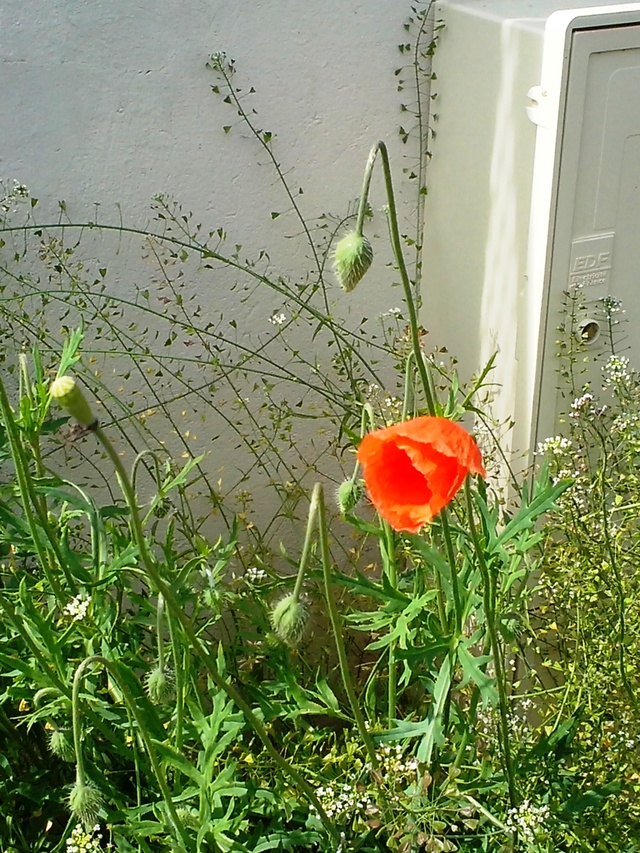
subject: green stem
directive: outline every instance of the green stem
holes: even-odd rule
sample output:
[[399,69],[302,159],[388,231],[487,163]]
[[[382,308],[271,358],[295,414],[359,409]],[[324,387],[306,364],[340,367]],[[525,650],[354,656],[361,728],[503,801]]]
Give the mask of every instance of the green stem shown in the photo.
[[[385,569],[390,586],[393,590],[397,590],[398,575],[395,554],[395,547],[393,531],[388,523],[382,522],[384,533],[384,539],[380,543]],[[396,716],[397,694],[397,679],[396,640],[389,644],[388,665],[388,722],[390,728]]]
[[404,370],[404,382],[403,405],[401,417],[403,421],[414,415],[415,411],[414,388],[412,363],[415,359],[415,354],[412,349],[407,355]]
[[317,504],[318,528],[326,598],[343,683],[354,717],[359,732],[368,755],[373,770],[377,770],[379,764],[372,739],[367,729],[365,721],[357,699],[350,672],[343,637],[343,629],[342,622],[333,597],[331,577],[332,562],[330,552],[322,485],[318,483],[314,487],[312,499]]
[[416,306],[410,278],[404,258],[400,233],[391,172],[388,153],[385,143],[381,141],[376,144],[382,158],[388,207],[388,219],[393,252],[401,278],[406,303],[409,314],[409,322],[412,346],[416,363],[423,387],[427,409],[431,415],[435,415],[436,411],[432,383],[429,378],[426,364],[420,343],[419,328]]
[[[379,150],[382,160],[388,206],[388,218],[392,248],[400,275],[409,317],[409,325],[414,359],[421,379],[427,410],[432,417],[436,415],[435,395],[433,385],[421,347],[416,302],[409,275],[403,254],[391,171],[388,153],[385,143],[380,140],[372,150],[366,167],[375,157],[375,153]],[[457,575],[455,559],[451,542],[447,512],[443,509],[441,516],[446,551],[450,565],[457,623],[461,624],[461,609],[457,584]]]
[[447,557],[449,563],[451,575],[451,584],[453,593],[455,620],[454,633],[459,635],[462,630],[462,625],[463,617],[458,578],[457,565],[453,545],[447,509],[444,507],[440,514],[440,521]]
[[504,769],[507,780],[511,807],[516,807],[518,798],[516,790],[510,744],[508,721],[508,701],[503,660],[496,625],[496,583],[492,581],[484,556],[484,551],[475,524],[471,491],[470,478],[468,474],[465,480],[465,492],[469,527],[476,555],[483,580],[483,594],[485,615],[496,676],[496,682],[498,693],[499,716],[500,722],[500,736]]
[[164,673],[165,667],[165,654],[163,632],[164,598],[161,593],[158,596],[156,608],[156,629],[157,637],[158,665],[159,669]]
[[[51,566],[48,553],[42,545],[40,532],[37,527],[33,508],[51,543],[53,539],[46,514],[37,498],[28,468],[23,446],[16,426],[13,413],[3,384],[0,380],[0,409],[4,423],[14,465],[23,508],[32,541],[39,560],[48,582],[59,604],[64,604],[65,596]],[[75,584],[61,555],[59,555],[60,566],[64,573],[73,595],[78,591]]]
[[77,784],[86,785],[81,739],[80,702],[80,689],[86,668],[96,663],[101,664],[118,684],[125,702],[136,721],[138,732],[144,743],[155,776],[157,780],[174,828],[187,851],[194,848],[176,811],[175,805],[153,743],[146,728],[144,720],[128,687],[120,676],[115,666],[107,659],[98,655],[94,655],[85,659],[78,667],[74,676],[72,696],[72,717],[74,746],[76,757],[76,764]]
[[613,543],[611,539],[611,534],[609,522],[609,511],[605,486],[608,461],[608,456],[605,437],[596,429],[602,451],[602,469],[600,473],[600,482],[601,514],[605,547],[614,576],[618,601],[618,668],[622,684],[634,709],[637,709],[638,705],[633,689],[627,677],[627,668],[625,659],[626,621],[624,588]]
[[290,778],[316,810],[325,828],[335,843],[339,845],[339,834],[328,817],[313,788],[296,769],[274,747],[263,725],[236,688],[222,677],[218,671],[215,659],[198,636],[193,624],[180,605],[172,589],[161,577],[154,561],[148,550],[134,493],[123,464],[115,449],[102,429],[98,427],[94,433],[105,450],[115,468],[123,493],[131,514],[132,531],[140,553],[140,557],[150,581],[163,596],[172,615],[180,624],[192,647],[200,656],[214,684],[228,695],[242,712],[262,743],[266,751],[281,771]]
[[297,574],[295,586],[293,592],[293,598],[297,602],[300,596],[310,555],[313,538],[313,533],[315,529],[318,504],[316,492],[314,488],[310,503],[304,541]]
[[379,147],[383,143],[377,143],[371,148],[365,168],[362,190],[360,196],[356,224],[356,234],[362,237],[363,226],[368,204],[368,196],[375,162]]

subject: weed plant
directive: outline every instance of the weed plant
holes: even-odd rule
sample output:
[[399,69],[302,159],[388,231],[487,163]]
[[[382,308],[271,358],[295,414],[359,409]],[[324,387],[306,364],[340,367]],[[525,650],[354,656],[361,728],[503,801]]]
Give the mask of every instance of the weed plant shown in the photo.
[[[606,403],[574,380],[586,351],[570,329],[563,343],[571,398],[565,434],[543,442],[538,472],[515,482],[512,500],[495,491],[474,454],[416,438],[415,459],[437,461],[422,477],[445,496],[444,507],[428,524],[396,525],[363,498],[364,443],[391,425],[482,425],[485,468],[501,457],[480,406],[491,368],[462,388],[456,372],[428,350],[418,318],[422,264],[420,203],[413,237],[400,235],[388,149],[380,142],[371,149],[358,206],[341,217],[307,221],[273,150],[273,134],[260,128],[235,80],[233,64],[218,54],[211,59],[215,93],[244,121],[283,184],[313,264],[302,284],[272,273],[264,257],[248,261],[239,245],[228,251],[225,232],[204,230],[166,196],[155,200],[156,228],[135,232],[160,271],[162,289],[142,286],[126,299],[110,291],[108,265],[82,257],[85,242],[125,227],[69,222],[62,204],[59,223],[37,224],[37,205],[19,185],[6,192],[1,305],[3,322],[26,347],[5,345],[0,397],[0,846],[3,851],[256,851],[536,851],[635,851],[640,837],[638,742],[637,475],[639,378],[615,346],[605,368]],[[403,299],[376,337],[342,319],[326,285],[331,251],[344,291],[366,287],[377,246],[367,236],[371,176],[381,166],[391,244]],[[197,269],[248,289],[266,288],[280,299],[265,338],[247,341],[226,320],[207,318],[185,285],[185,271]],[[412,61],[398,76],[402,90],[413,76],[418,92],[402,111],[416,118],[419,158],[409,175],[424,197],[428,130],[419,95],[434,42],[428,15],[415,9],[401,53]],[[216,435],[215,416],[235,432],[250,462],[234,483],[221,487],[189,440],[194,429]],[[276,510],[264,524],[254,523],[248,486],[255,482],[269,493]],[[311,445],[300,446],[294,426],[303,419],[315,428]],[[27,220],[16,226],[9,217],[17,204],[26,205]],[[452,459],[462,476],[448,492],[441,483],[451,480]],[[112,356],[118,356],[117,385],[107,382]],[[215,535],[204,522],[213,510],[222,524]],[[298,545],[277,548],[287,527]],[[338,505],[324,498],[337,487]],[[603,305],[612,323],[616,305]]]

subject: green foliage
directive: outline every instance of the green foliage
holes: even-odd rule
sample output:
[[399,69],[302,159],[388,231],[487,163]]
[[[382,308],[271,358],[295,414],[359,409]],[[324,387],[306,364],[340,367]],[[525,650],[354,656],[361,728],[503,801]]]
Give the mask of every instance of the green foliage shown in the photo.
[[[566,435],[545,441],[546,463],[507,500],[482,482],[472,484],[418,536],[395,532],[363,502],[353,452],[365,430],[426,412],[455,419],[477,415],[492,364],[466,388],[426,350],[417,318],[421,272],[421,204],[412,237],[399,233],[386,146],[375,145],[367,169],[379,153],[385,173],[394,258],[404,291],[404,306],[387,313],[378,331],[343,319],[325,279],[331,247],[356,213],[308,219],[274,152],[278,137],[261,127],[231,60],[212,56],[213,91],[235,113],[226,135],[241,121],[276,172],[312,263],[303,283],[274,272],[265,254],[253,260],[219,228],[205,229],[169,197],[157,197],[153,229],[69,222],[62,202],[58,224],[38,225],[33,199],[20,226],[4,223],[0,316],[6,330],[19,329],[26,349],[3,338],[0,412],[0,849],[13,852],[114,849],[139,853],[231,851],[458,851],[462,852],[638,851],[640,775],[638,549],[640,378],[615,350],[615,304],[604,305],[613,355],[606,364],[607,406],[581,384],[584,353],[571,327],[562,331],[563,372],[573,399]],[[231,318],[207,318],[186,281],[197,268],[241,294],[244,305],[258,287],[277,297],[268,333],[250,340]],[[158,277],[118,295],[109,265],[82,251],[86,242],[106,235],[139,237]],[[423,93],[438,26],[418,7],[407,22],[397,85]],[[97,400],[100,428],[71,427],[50,398],[51,379],[74,372]],[[249,460],[235,482],[220,485],[192,440],[197,427],[211,442],[223,428],[232,429]],[[402,141],[418,140],[420,153],[408,176],[423,198],[429,130],[419,98],[403,105]],[[257,482],[275,509],[262,528],[253,521],[251,489]],[[339,516],[329,518],[317,480],[338,483]],[[357,206],[359,227],[370,217],[367,184]],[[25,188],[15,187],[2,209],[29,202]],[[294,426],[309,425],[314,440],[301,449]],[[299,524],[312,493],[303,549]],[[499,451],[488,442],[485,461]],[[211,512],[221,528],[211,534]]]

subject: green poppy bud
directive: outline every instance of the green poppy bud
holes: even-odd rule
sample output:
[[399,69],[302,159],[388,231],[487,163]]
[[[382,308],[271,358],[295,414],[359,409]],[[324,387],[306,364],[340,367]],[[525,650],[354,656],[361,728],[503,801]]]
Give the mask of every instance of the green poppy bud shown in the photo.
[[147,692],[151,700],[157,704],[165,704],[172,701],[175,695],[175,678],[173,672],[165,667],[158,666],[149,673],[146,683]]
[[339,510],[342,515],[351,512],[357,505],[360,501],[363,495],[363,489],[360,481],[354,482],[350,479],[343,482],[338,488],[336,494],[336,498]]
[[62,376],[52,382],[50,388],[51,397],[56,400],[65,410],[83,426],[89,429],[96,429],[99,421],[93,414],[86,400],[82,391],[73,378],[69,376]]
[[370,241],[363,235],[354,231],[349,233],[338,242],[334,254],[334,267],[336,275],[341,286],[347,293],[354,289],[370,267],[373,259],[373,251]]
[[59,729],[55,729],[50,733],[48,745],[51,752],[60,759],[67,762],[71,762],[75,760],[75,754],[73,746],[65,733]]
[[98,816],[103,804],[102,796],[96,787],[90,784],[76,782],[71,791],[68,801],[69,807],[72,815],[86,827],[91,827],[96,824]]
[[295,645],[300,639],[306,626],[307,616],[307,609],[292,593],[283,598],[276,604],[271,613],[271,621],[274,632],[280,640],[288,645]]

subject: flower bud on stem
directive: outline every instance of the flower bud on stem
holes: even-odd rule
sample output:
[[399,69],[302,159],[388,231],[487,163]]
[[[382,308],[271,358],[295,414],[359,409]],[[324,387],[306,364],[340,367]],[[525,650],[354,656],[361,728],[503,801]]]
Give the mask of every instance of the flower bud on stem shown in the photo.
[[68,375],[59,377],[52,382],[50,388],[50,395],[82,426],[93,431],[98,428],[98,420],[93,413],[81,389],[74,378]]
[[[185,851],[192,851],[193,846],[177,813],[171,792],[168,786],[163,768],[158,758],[155,747],[145,724],[144,718],[124,679],[120,675],[116,664],[98,654],[84,659],[77,668],[74,677],[72,695],[72,712],[74,747],[76,758],[76,782],[70,796],[69,801],[72,812],[87,825],[92,814],[94,823],[102,803],[101,795],[91,783],[87,783],[85,773],[81,739],[80,691],[85,672],[92,665],[99,664],[105,668],[120,688],[125,702],[136,722],[138,733],[142,739],[168,811],[171,823]],[[81,809],[84,809],[85,815],[81,817]]]
[[217,688],[225,692],[241,711],[274,762],[278,767],[315,808],[324,827],[334,843],[338,846],[340,838],[339,834],[323,807],[315,791],[298,770],[280,754],[271,741],[264,726],[233,684],[220,675],[216,660],[200,638],[191,620],[180,605],[171,587],[161,577],[157,564],[147,547],[135,494],[124,465],[104,431],[98,426],[95,430],[95,434],[109,457],[115,469],[122,492],[130,510],[133,539],[138,547],[141,562],[150,582],[163,597],[172,616],[180,625],[192,648],[201,658],[207,669],[210,677]]

